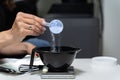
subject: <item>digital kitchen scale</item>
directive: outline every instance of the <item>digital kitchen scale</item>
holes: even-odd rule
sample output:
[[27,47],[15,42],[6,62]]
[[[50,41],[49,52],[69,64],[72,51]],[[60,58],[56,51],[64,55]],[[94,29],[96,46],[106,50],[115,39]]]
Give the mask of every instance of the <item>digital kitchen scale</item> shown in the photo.
[[75,67],[71,66],[65,71],[57,72],[52,72],[48,71],[47,73],[41,73],[41,79],[74,79],[75,77],[75,73],[74,68]]

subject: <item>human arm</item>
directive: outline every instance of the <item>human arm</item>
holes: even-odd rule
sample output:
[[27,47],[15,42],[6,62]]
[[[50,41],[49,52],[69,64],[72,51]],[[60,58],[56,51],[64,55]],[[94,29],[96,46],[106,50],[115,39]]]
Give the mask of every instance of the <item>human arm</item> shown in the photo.
[[[23,48],[23,50],[26,48],[22,47],[25,45],[22,44],[21,43],[24,38],[29,35],[36,36],[37,36],[44,33],[45,29],[42,25],[44,25],[43,22],[44,24],[44,19],[38,17],[33,15],[20,12],[17,14],[17,15],[12,27],[12,28],[6,31],[0,32],[0,53],[5,53],[6,49],[8,52],[12,51],[7,48],[9,47],[10,45],[12,49],[13,47],[16,48],[16,47],[13,46],[17,46],[18,45],[20,47],[19,45],[21,45],[21,47],[22,48],[18,48],[22,50]],[[29,29],[29,26],[33,27],[31,28],[33,29]],[[16,49],[16,51],[20,51],[18,50]]]
[[1,49],[0,54],[1,55],[3,55],[0,57],[15,57],[13,56],[18,57],[23,56],[29,54],[30,55],[32,50],[35,46],[33,44],[26,42],[22,42],[18,43],[15,43],[7,46]]

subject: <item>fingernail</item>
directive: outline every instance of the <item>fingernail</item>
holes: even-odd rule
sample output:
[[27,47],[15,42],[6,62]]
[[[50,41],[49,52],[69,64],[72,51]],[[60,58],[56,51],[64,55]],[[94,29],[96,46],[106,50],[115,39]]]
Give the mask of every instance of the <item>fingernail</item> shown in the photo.
[[46,29],[47,28],[43,27],[43,30],[46,31]]
[[45,26],[46,24],[46,22],[43,18],[42,24]]

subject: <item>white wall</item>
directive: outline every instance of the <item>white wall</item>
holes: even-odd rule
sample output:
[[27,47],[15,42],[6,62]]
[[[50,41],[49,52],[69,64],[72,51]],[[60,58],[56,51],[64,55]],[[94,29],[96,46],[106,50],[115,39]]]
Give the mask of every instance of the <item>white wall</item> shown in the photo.
[[104,26],[103,41],[103,55],[112,56],[117,57],[119,60],[119,64],[120,62],[120,0],[103,0],[104,18]]

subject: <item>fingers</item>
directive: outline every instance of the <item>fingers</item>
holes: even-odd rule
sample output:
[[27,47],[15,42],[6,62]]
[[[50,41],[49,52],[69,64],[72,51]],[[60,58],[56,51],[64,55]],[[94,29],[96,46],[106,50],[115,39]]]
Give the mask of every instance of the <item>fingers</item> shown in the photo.
[[25,29],[23,30],[29,35],[37,36],[41,34],[43,34],[46,29],[43,25],[45,21],[43,18],[39,18],[39,17],[33,15],[20,12],[17,14],[17,16],[15,21],[19,28]]
[[30,19],[31,21],[31,19],[36,22],[37,22],[41,25],[44,25],[45,20],[42,18],[40,18],[31,14],[23,13],[24,12],[19,12],[18,15],[19,15],[25,19]]
[[33,25],[25,25],[27,26],[25,30],[26,32],[26,34],[35,36],[39,36],[39,35],[44,33],[45,30],[44,29],[40,29],[36,27]]
[[[43,31],[45,30],[45,27],[40,24],[40,22],[38,22],[32,19],[22,18],[24,19],[21,19],[22,22],[27,24],[30,25],[35,25],[33,26]],[[42,23],[42,22],[41,21],[41,23]]]
[[19,27],[20,25],[19,30],[20,30],[26,34],[27,35],[39,36],[39,35],[44,33],[45,29],[43,28],[42,30],[42,26],[40,30],[37,26],[33,25],[30,25],[23,22],[19,22],[18,25]]
[[34,25],[39,26],[37,27],[41,26],[40,22],[36,22],[34,19],[22,18],[21,21],[27,24]]
[[36,53],[35,51],[35,55],[36,59],[38,57],[40,57],[39,53]]

